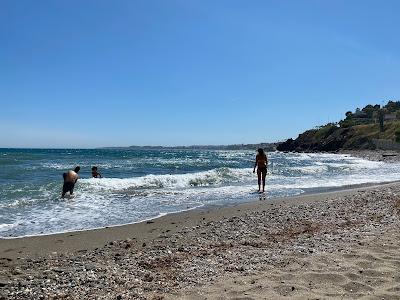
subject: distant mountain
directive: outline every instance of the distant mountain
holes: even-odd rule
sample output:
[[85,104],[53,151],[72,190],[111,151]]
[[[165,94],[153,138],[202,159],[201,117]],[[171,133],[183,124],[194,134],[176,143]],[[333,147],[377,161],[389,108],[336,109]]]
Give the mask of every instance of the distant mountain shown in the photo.
[[368,105],[362,109],[357,108],[354,112],[349,111],[345,114],[346,118],[336,123],[330,123],[315,129],[308,130],[300,134],[295,140],[289,139],[277,146],[277,150],[282,151],[312,152],[315,151],[328,151],[330,152],[342,150],[352,150],[385,148],[390,149],[400,149],[400,101],[389,101],[385,106],[375,105]]

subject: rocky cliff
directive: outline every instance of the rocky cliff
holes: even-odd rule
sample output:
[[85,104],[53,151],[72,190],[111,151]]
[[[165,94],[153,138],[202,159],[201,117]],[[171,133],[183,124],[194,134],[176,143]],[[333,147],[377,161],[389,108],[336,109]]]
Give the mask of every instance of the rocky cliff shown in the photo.
[[301,134],[295,139],[289,139],[277,146],[277,150],[282,151],[311,152],[317,152],[321,151],[334,152],[341,150],[363,150],[368,149],[372,150],[376,148],[375,144],[372,140],[384,138],[391,140],[395,138],[391,136],[390,132],[394,131],[392,127],[396,127],[400,125],[396,122],[392,122],[391,124],[387,124],[384,132],[380,132],[378,124],[359,125],[346,128],[341,128],[334,125],[329,125],[316,129],[308,130]]

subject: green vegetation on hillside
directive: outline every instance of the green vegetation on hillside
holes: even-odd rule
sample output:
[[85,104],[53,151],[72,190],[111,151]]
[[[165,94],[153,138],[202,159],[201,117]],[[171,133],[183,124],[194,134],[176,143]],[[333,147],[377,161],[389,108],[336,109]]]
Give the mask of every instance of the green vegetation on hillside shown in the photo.
[[387,144],[394,143],[400,143],[400,101],[389,101],[385,106],[375,105],[368,105],[361,109],[357,108],[354,112],[350,111],[345,113],[345,118],[336,123],[329,123],[314,129],[309,130],[299,135],[296,140],[290,139],[285,142],[278,145],[277,149],[283,151],[336,151],[342,149],[376,149],[379,140]]

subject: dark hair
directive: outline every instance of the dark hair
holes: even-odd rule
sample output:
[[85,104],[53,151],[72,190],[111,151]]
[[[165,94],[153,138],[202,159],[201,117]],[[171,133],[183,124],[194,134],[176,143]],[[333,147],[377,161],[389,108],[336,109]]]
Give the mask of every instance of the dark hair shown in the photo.
[[98,167],[94,166],[92,167],[92,171],[94,171],[98,169],[96,168]]
[[80,166],[76,166],[74,170],[75,172],[79,172],[80,168]]
[[263,149],[262,148],[258,148],[258,150],[257,150],[260,155],[265,155],[265,153]]

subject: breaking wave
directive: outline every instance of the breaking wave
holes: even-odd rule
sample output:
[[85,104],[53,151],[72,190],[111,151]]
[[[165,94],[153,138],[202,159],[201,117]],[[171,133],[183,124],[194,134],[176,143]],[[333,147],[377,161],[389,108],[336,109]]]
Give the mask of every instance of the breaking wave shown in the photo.
[[[27,150],[24,154],[3,153],[2,157],[6,164],[0,170],[0,236],[19,236],[87,229],[135,222],[156,217],[160,215],[194,208],[209,204],[222,204],[255,200],[257,187],[257,176],[253,173],[254,151],[209,151],[197,150],[161,151],[79,150],[55,150],[49,151],[43,150]],[[345,155],[329,154],[281,153],[268,153],[269,163],[266,189],[268,198],[298,195],[310,189],[320,189],[370,183],[379,183],[400,180],[400,164],[370,161]],[[81,165],[80,178],[76,186],[74,196],[61,201],[62,173],[76,164]],[[97,165],[104,178],[90,178],[90,169],[91,165]]]

